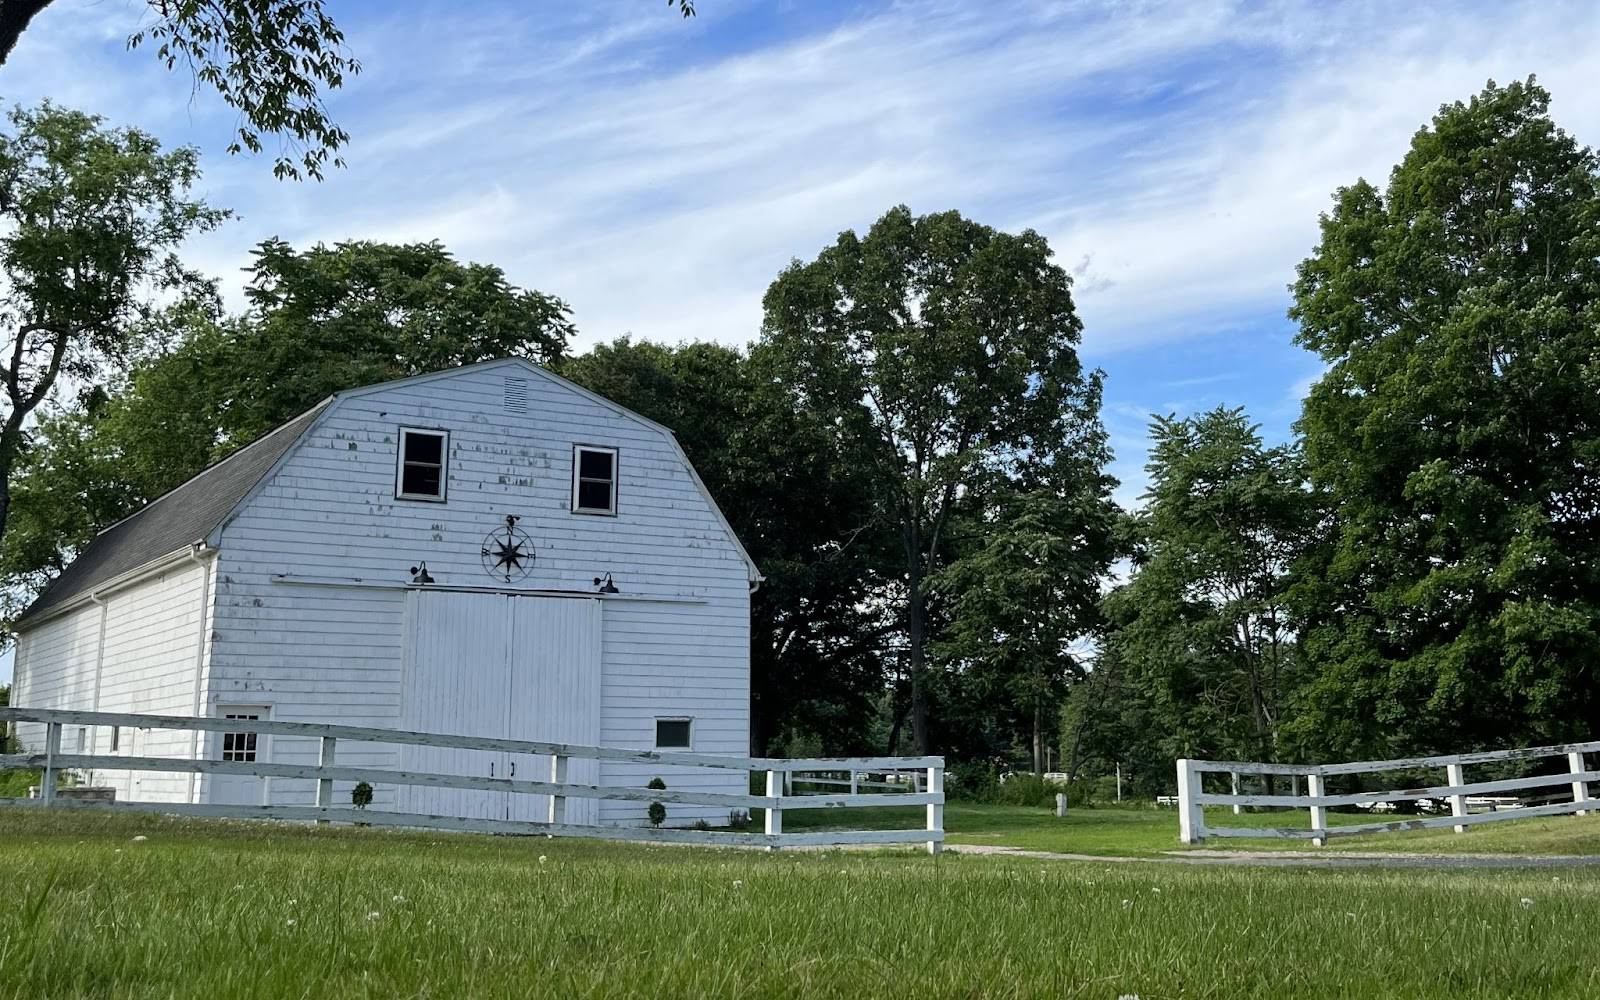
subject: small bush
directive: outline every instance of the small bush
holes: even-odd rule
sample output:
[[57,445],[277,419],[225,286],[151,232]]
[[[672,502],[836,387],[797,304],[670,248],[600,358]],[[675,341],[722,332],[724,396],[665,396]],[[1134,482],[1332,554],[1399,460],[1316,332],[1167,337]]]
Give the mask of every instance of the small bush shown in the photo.
[[365,809],[373,800],[373,788],[367,781],[360,781],[352,788],[351,797],[352,804],[359,809]]
[[40,784],[42,772],[38,770],[9,770],[0,772],[0,797],[9,798],[23,798],[27,796],[29,787]]
[[748,810],[731,810],[729,817],[729,827],[734,830],[739,831],[747,830],[752,825],[752,820]]
[[691,828],[697,831],[705,832],[709,832],[712,828],[708,821],[703,818],[697,818],[691,824]]
[[1034,807],[1054,807],[1055,795],[1060,792],[1069,792],[1066,784],[1047,780],[1038,775],[1030,773],[1013,773],[999,784],[994,800],[999,804]]
[[[665,806],[660,802],[651,802],[647,809],[647,818],[652,827],[660,827],[666,818],[667,812]],[[652,790],[665,790],[667,785],[658,775],[651,779],[646,787]]]

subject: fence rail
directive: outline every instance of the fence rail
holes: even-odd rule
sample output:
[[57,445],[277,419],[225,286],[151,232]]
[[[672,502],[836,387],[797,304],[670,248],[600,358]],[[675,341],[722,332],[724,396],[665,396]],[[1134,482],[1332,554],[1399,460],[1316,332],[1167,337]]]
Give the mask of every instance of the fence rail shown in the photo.
[[[1572,814],[1585,815],[1595,807],[1587,787],[1600,779],[1600,770],[1589,770],[1585,755],[1600,751],[1600,741],[1440,756],[1308,765],[1185,759],[1177,760],[1181,841],[1198,844],[1208,837],[1308,839],[1320,847],[1331,838],[1373,833],[1452,827],[1460,834],[1475,825],[1512,819]],[[1448,801],[1451,815],[1329,826],[1326,810],[1339,807],[1371,807],[1385,803],[1435,801]],[[1310,813],[1310,828],[1271,828],[1210,825],[1205,817],[1204,806],[1230,806],[1236,815],[1245,807],[1306,808]],[[1326,795],[1327,777],[1438,769],[1445,770],[1445,784]],[[1465,767],[1565,757],[1567,770],[1563,772],[1467,782]],[[1498,803],[1488,803],[1489,812],[1472,813],[1470,798],[1562,786],[1569,787],[1572,800],[1498,808]],[[1242,776],[1287,777],[1294,783],[1293,794],[1241,792]],[[1229,775],[1229,793],[1208,792],[1203,782],[1207,774]],[[1305,779],[1306,795],[1299,794],[1299,779]]]
[[[0,722],[44,723],[46,730],[44,751],[0,754],[0,769],[38,769],[43,772],[38,800],[0,799],[0,807],[72,808],[233,818],[300,820],[436,829],[769,848],[822,845],[923,843],[935,854],[943,844],[943,757],[752,758],[684,751],[656,751],[310,723],[0,707]],[[190,802],[83,802],[59,796],[61,771],[98,769],[310,779],[315,782],[315,802],[307,805],[230,805]],[[318,739],[319,763],[307,764],[61,752],[63,726],[175,730],[208,733],[250,733]],[[333,781],[550,795],[547,821],[484,819],[333,806]],[[338,765],[335,758],[339,741],[522,753],[551,757],[550,781]],[[571,797],[764,810],[765,829],[762,833],[668,828],[622,827],[565,823],[565,801]],[[722,769],[765,774],[766,795],[664,790],[630,786],[581,784],[565,781],[568,762],[573,758]],[[884,805],[925,807],[925,829],[783,832],[784,810],[852,808]],[[812,783],[807,774],[845,774],[850,793],[795,794],[784,786]],[[864,775],[897,775],[908,772],[918,775],[923,789],[876,793],[859,792],[863,787],[908,788],[907,784],[859,780]]]

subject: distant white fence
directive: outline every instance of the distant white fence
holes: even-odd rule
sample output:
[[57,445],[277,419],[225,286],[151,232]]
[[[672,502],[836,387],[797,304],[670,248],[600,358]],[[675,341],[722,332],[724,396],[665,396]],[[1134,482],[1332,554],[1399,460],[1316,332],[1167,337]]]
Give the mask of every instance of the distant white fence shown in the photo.
[[[0,799],[3,807],[73,808],[213,817],[359,823],[367,825],[729,846],[793,847],[822,845],[926,843],[931,854],[939,852],[943,843],[944,765],[943,757],[750,758],[677,751],[665,752],[307,723],[0,707],[0,722],[45,723],[44,752],[0,754],[0,769],[42,769],[39,799]],[[99,769],[313,779],[315,803],[297,806],[75,801],[58,794],[61,771]],[[319,764],[307,765],[251,761],[61,753],[63,725],[279,735],[320,739]],[[333,781],[550,795],[548,822],[483,819],[334,806]],[[335,758],[339,740],[534,754],[551,758],[550,781],[339,766]],[[588,798],[765,810],[765,832],[584,825],[564,823],[567,798]],[[576,784],[565,781],[571,758],[716,768],[765,773],[765,795],[659,790],[640,787]],[[925,829],[783,832],[783,814],[788,809],[843,808],[922,805],[926,811]],[[850,793],[795,795],[784,787],[807,781],[794,775],[838,774]],[[857,785],[904,790],[870,794],[857,792]],[[903,777],[909,771],[917,775],[916,785]],[[862,781],[867,774],[883,780]]]
[[[1513,819],[1570,814],[1585,815],[1592,807],[1587,783],[1600,780],[1600,771],[1589,771],[1584,755],[1600,751],[1600,741],[1594,742],[1430,757],[1317,765],[1300,765],[1179,759],[1177,763],[1181,841],[1192,845],[1211,837],[1308,839],[1320,847],[1331,837],[1449,827],[1462,834],[1469,826]],[[1206,805],[1231,805],[1236,814],[1245,806],[1309,808],[1310,829],[1209,826],[1203,810]],[[1325,780],[1331,776],[1443,768],[1446,784],[1332,795],[1325,794]],[[1448,801],[1449,816],[1420,817],[1394,821],[1328,826],[1327,809],[1342,806],[1376,807],[1383,803]],[[1564,757],[1568,768],[1564,773],[1468,782],[1464,772],[1468,766]],[[1571,800],[1509,807],[1506,793],[1569,786]],[[1240,793],[1240,775],[1289,777],[1293,794]],[[1206,774],[1229,774],[1229,793],[1206,792],[1203,781]],[[1299,778],[1305,778],[1306,795],[1299,794]],[[1488,812],[1472,813],[1471,807],[1482,804]]]

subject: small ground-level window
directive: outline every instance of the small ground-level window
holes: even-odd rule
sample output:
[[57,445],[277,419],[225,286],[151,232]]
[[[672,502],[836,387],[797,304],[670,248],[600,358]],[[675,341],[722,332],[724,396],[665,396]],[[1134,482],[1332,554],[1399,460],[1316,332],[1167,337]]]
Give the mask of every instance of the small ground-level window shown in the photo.
[[689,749],[692,745],[692,720],[688,718],[657,718],[656,723],[656,737],[655,746],[659,749]]
[[592,446],[578,445],[574,449],[572,500],[572,508],[575,513],[614,514],[617,508],[617,454],[616,449]]
[[[257,760],[258,734],[254,732],[229,732],[223,734],[221,757],[223,761],[253,762]],[[256,721],[262,717],[260,711],[253,709],[223,710],[221,717],[225,719]]]
[[396,497],[402,499],[441,501],[446,500],[448,440],[448,433],[444,431],[400,428],[399,439]]

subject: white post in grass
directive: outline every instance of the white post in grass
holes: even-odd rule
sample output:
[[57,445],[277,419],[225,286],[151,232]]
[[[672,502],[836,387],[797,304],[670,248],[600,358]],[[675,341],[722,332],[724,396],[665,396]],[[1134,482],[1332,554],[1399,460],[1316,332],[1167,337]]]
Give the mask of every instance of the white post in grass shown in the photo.
[[[775,802],[767,806],[765,814],[765,833],[769,836],[782,835],[782,816],[781,801],[784,773],[779,771],[770,770],[766,771],[766,796]],[[772,851],[777,849],[776,845],[769,845],[767,850]]]
[[[1576,780],[1571,784],[1574,802],[1580,804],[1589,802],[1587,781],[1582,780]],[[1581,752],[1570,752],[1568,756],[1570,772],[1576,775],[1586,772],[1585,755]],[[1586,816],[1590,810],[1579,810],[1575,815]]]
[[[557,754],[552,756],[552,761],[550,779],[553,784],[565,784],[567,780],[569,757]],[[565,796],[552,794],[549,801],[547,820],[550,824],[560,824],[565,822]]]
[[[1241,781],[1239,772],[1230,772],[1231,784],[1231,794],[1236,797],[1240,795],[1240,789]],[[1242,806],[1236,801],[1232,806],[1232,814],[1237,815],[1242,814]]]
[[61,751],[61,740],[62,724],[58,722],[47,723],[45,751],[46,756],[45,765],[41,779],[40,792],[41,803],[45,807],[50,807],[55,801],[57,788],[58,772],[54,761]]
[[[1460,764],[1448,764],[1447,769],[1447,783],[1453,790],[1465,784],[1464,775],[1464,767]],[[1467,809],[1464,795],[1458,793],[1449,795],[1452,816],[1459,818],[1467,815]],[[1456,833],[1465,833],[1467,829],[1465,825],[1458,824],[1453,827]]]
[[[334,767],[336,754],[336,737],[325,736],[320,739],[319,767]],[[333,782],[331,778],[322,777],[316,783],[316,805],[321,808],[328,808],[332,806],[333,792]],[[325,819],[318,819],[317,823],[324,826],[329,821]]]
[[[926,805],[926,829],[931,832],[943,832],[943,803]],[[944,788],[944,769],[941,765],[927,768],[927,791],[931,794],[937,793],[942,795]],[[931,840],[927,842],[929,854],[936,855],[940,853],[943,841]]]
[[1177,764],[1180,830],[1180,842],[1187,844],[1197,844],[1203,842],[1205,835],[1203,807],[1197,800],[1202,786],[1201,775],[1196,762],[1188,759],[1178,759]]
[[850,795],[858,794],[859,788],[859,772],[853,769],[850,772]]
[[1310,806],[1311,827],[1314,834],[1312,841],[1314,846],[1325,846],[1327,841],[1326,807],[1315,802],[1325,795],[1324,777],[1319,773],[1312,772],[1307,774],[1307,792],[1313,802]]

